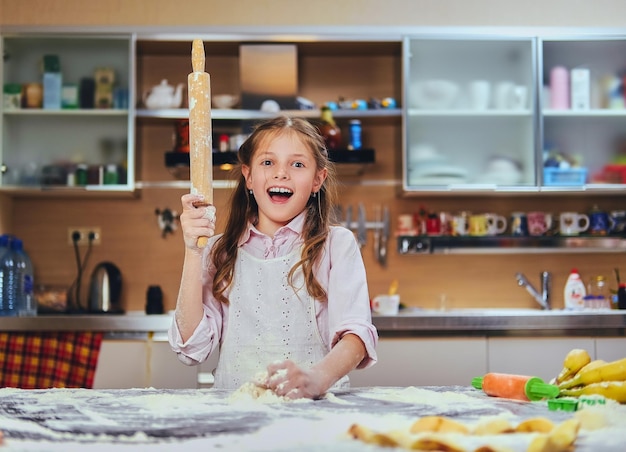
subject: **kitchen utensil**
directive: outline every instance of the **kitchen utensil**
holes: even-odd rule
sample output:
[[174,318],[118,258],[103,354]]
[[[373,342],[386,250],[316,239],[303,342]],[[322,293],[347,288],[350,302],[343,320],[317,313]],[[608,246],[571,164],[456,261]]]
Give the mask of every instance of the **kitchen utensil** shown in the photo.
[[[212,180],[213,176],[212,165],[212,132],[210,100],[211,96],[210,75],[204,71],[205,65],[205,54],[202,40],[197,39],[192,42],[192,64],[193,72],[188,75],[189,109],[189,134],[191,189],[191,193],[203,195],[205,199],[201,206],[213,205],[213,193]],[[198,247],[204,247],[208,241],[208,237],[199,237],[198,242]]]
[[120,303],[120,299],[122,286],[122,277],[119,268],[111,262],[101,262],[95,268],[92,273],[91,277],[89,297],[89,311],[93,313],[123,313]]
[[400,299],[400,294],[387,295],[389,294],[382,294],[376,296],[373,300],[372,308],[375,313],[382,315],[397,315],[399,311]]
[[452,81],[440,79],[433,79],[415,83],[410,91],[412,95],[412,102],[417,108],[428,109],[446,109],[451,108],[457,97],[459,90],[459,86]]
[[373,248],[374,252],[374,258],[380,263],[380,246],[382,227],[382,220],[381,205],[374,205],[374,216],[376,224],[374,228]]
[[223,109],[230,109],[234,107],[238,103],[239,97],[235,95],[227,94],[222,94],[218,95],[214,95],[212,98],[212,103],[216,108]]
[[149,109],[156,109],[179,108],[182,102],[183,86],[185,86],[181,83],[176,86],[169,85],[167,80],[163,79],[160,83],[144,93],[143,99],[145,106]]
[[366,214],[365,207],[363,203],[359,203],[358,208],[358,229],[357,236],[359,245],[362,249],[366,245],[367,239],[367,235]]
[[379,261],[384,268],[387,264],[387,243],[389,239],[390,229],[390,215],[388,207],[384,206],[383,210],[382,221],[383,224],[379,247]]
[[346,209],[346,216],[345,223],[345,227],[349,229],[352,229],[352,206],[350,205],[348,205]]
[[482,389],[487,395],[525,401],[537,401],[546,398],[553,398],[559,396],[559,386],[547,384],[538,377],[490,372],[483,377],[477,377],[472,380],[472,386],[477,389]]

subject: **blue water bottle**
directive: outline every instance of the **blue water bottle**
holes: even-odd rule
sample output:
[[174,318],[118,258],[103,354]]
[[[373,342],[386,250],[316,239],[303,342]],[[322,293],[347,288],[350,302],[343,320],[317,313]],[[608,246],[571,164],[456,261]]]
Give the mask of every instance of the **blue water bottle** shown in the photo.
[[5,316],[17,316],[18,312],[17,287],[18,287],[17,280],[17,271],[15,261],[15,254],[13,250],[13,243],[15,239],[8,241],[9,246],[2,255],[0,261],[0,271],[2,274],[2,291],[0,294],[0,315]]
[[357,150],[362,148],[362,129],[360,120],[355,119],[350,121],[350,141],[349,148],[353,150]]
[[10,237],[7,235],[0,235],[0,316],[12,315],[9,309],[8,301],[5,297],[5,274],[4,263],[5,255],[10,251],[9,249]]
[[34,295],[34,275],[32,263],[30,257],[24,249],[22,240],[18,239],[14,239],[11,243],[11,249],[14,255],[14,261],[17,277],[16,283],[17,285],[16,293],[17,305],[17,316],[33,316],[37,315],[37,307]]

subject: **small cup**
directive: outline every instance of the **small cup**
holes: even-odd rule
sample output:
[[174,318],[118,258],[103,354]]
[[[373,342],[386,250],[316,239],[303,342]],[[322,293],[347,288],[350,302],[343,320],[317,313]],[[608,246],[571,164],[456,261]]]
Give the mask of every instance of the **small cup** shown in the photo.
[[417,232],[415,223],[415,219],[413,214],[402,214],[397,216],[397,225],[396,234],[399,236],[413,236],[417,235]]
[[437,215],[428,215],[425,220],[426,234],[432,236],[440,236],[441,234],[442,226],[440,217]]
[[528,236],[529,231],[528,228],[528,222],[527,215],[523,212],[513,212],[511,215],[511,234],[514,236]]
[[560,234],[566,236],[575,236],[580,234],[588,229],[590,225],[590,221],[587,215],[574,212],[562,212],[559,217],[560,230]]
[[614,210],[609,213],[610,234],[619,235],[626,233],[626,210]]
[[507,228],[507,221],[505,217],[492,213],[485,213],[487,224],[487,235],[492,236],[504,233]]
[[548,233],[552,227],[553,219],[552,214],[544,212],[538,211],[527,212],[528,226],[529,234],[532,236],[541,236]]
[[489,107],[491,99],[491,85],[488,81],[484,80],[475,80],[469,83],[469,105],[471,109],[476,110],[487,110]]
[[510,101],[514,87],[514,83],[510,81],[502,81],[497,84],[495,90],[494,105],[496,109],[503,110],[510,110]]
[[610,225],[609,214],[606,212],[598,210],[595,210],[589,213],[589,234],[603,236],[608,234],[610,229]]
[[454,215],[450,223],[450,234],[453,236],[465,236],[469,234],[469,224],[468,220],[469,216],[462,213]]
[[487,217],[483,214],[477,214],[469,216],[469,236],[487,236],[488,230]]
[[373,300],[372,307],[374,313],[381,315],[397,315],[399,311],[400,298],[400,294],[386,295],[377,295]]
[[528,97],[528,88],[523,85],[514,85],[511,90],[509,98],[509,108],[515,110],[522,110],[527,107]]

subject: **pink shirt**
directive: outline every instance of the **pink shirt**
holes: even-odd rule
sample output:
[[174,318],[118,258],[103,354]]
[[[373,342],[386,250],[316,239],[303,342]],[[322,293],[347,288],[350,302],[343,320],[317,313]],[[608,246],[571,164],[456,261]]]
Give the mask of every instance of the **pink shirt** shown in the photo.
[[[352,232],[344,227],[332,226],[330,231],[316,276],[319,282],[327,290],[328,302],[315,301],[317,325],[324,344],[330,349],[346,334],[356,334],[365,345],[367,355],[357,368],[364,368],[373,365],[377,361],[376,348],[378,337],[376,329],[372,323],[366,274],[359,247]],[[218,301],[213,297],[211,290],[215,269],[212,265],[205,265],[209,270],[203,277],[204,316],[193,334],[186,342],[182,341],[176,322],[172,322],[169,333],[169,343],[185,364],[196,364],[204,361],[217,348],[228,327],[228,314],[229,306]],[[268,259],[284,256],[302,245],[301,233],[304,223],[304,212],[276,232],[273,238],[261,233],[252,224],[238,245],[257,258]],[[205,264],[208,258],[210,249],[219,236],[213,236],[205,249],[204,256]]]

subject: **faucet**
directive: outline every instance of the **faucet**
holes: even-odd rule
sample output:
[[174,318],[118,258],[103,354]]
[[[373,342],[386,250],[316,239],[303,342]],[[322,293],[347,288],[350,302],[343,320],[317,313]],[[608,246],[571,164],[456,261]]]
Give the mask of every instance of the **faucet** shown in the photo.
[[516,273],[516,278],[519,286],[521,286],[525,288],[539,304],[544,310],[550,310],[551,308],[550,300],[551,278],[550,272],[544,271],[540,273],[542,290],[541,295],[522,273]]

